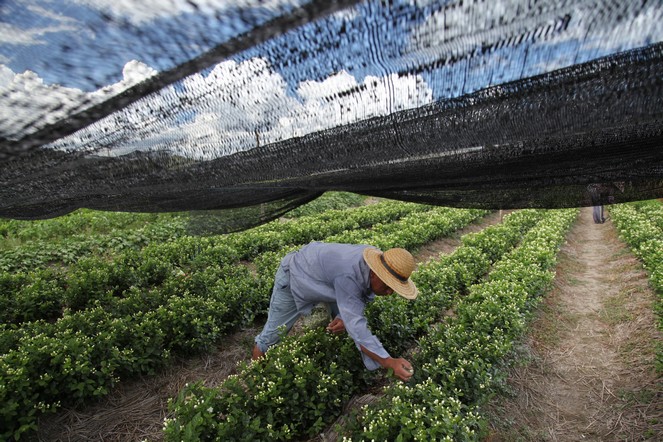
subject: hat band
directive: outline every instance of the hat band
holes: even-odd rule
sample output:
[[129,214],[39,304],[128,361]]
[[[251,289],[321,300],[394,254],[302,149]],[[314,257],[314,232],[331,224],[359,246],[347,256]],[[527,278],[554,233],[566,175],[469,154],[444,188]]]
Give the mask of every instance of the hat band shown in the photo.
[[397,272],[389,266],[384,258],[383,254],[381,254],[380,257],[381,262],[389,273],[400,281],[404,283],[407,282],[408,278],[402,276]]

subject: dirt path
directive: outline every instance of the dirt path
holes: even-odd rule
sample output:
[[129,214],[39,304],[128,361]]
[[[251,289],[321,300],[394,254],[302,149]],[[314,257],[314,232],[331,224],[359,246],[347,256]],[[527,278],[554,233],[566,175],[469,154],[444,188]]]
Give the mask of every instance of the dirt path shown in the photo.
[[619,239],[610,221],[601,225],[593,224],[591,208],[584,208],[561,253],[553,292],[549,295],[532,326],[532,333],[520,353],[525,365],[513,370],[509,383],[513,397],[506,401],[502,397],[490,407],[495,429],[489,441],[612,441],[661,440],[663,436],[663,392],[653,367],[655,342],[662,339],[656,331],[652,305],[654,297],[641,266]]
[[467,233],[476,232],[480,231],[491,225],[500,223],[505,215],[514,210],[505,210],[492,212],[459,230],[452,235],[427,244],[423,246],[414,253],[415,261],[420,264],[433,259],[437,259],[440,254],[451,254],[460,244],[460,238]]

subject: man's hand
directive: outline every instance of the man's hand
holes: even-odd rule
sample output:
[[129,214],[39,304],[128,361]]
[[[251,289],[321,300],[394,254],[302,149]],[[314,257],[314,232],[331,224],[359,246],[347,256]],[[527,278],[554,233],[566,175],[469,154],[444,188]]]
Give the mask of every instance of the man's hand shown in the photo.
[[326,328],[326,330],[330,332],[335,334],[339,334],[345,331],[345,327],[343,322],[340,318],[336,318],[330,322]]
[[393,371],[395,376],[404,381],[408,381],[412,376],[414,372],[413,368],[409,361],[405,359],[401,358],[389,358],[386,362],[387,368],[391,368]]
[[361,345],[360,348],[362,352],[381,365],[384,369],[393,369],[394,375],[403,381],[407,381],[412,377],[414,370],[410,362],[402,358],[381,357]]

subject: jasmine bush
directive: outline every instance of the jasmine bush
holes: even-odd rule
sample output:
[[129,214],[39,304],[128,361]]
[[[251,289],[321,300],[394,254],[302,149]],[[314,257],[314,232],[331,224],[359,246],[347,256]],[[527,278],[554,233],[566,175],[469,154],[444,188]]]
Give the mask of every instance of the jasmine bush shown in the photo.
[[[498,366],[510,350],[513,340],[524,331],[528,310],[548,287],[553,277],[554,256],[563,242],[565,234],[577,215],[577,210],[552,211],[529,232],[525,234],[519,247],[495,264],[486,281],[470,286],[467,295],[460,297],[455,306],[455,314],[421,338],[413,362],[417,369],[409,385],[394,384],[386,389],[384,397],[376,403],[365,407],[351,419],[343,430],[344,440],[430,440],[427,435],[436,434],[436,440],[481,440],[484,424],[478,413],[481,406],[490,396],[499,373]],[[449,405],[441,412],[446,419],[439,420],[429,412],[431,404],[439,404],[442,397]],[[501,241],[489,240],[493,247],[502,248]],[[409,425],[403,428],[404,415]],[[472,239],[463,244],[474,244],[476,240]]]
[[[620,236],[629,246],[635,255],[642,263],[648,274],[650,283],[656,296],[654,309],[658,317],[658,329],[663,331],[663,204],[656,200],[648,201],[610,206],[610,212],[613,222],[617,228]],[[659,372],[663,372],[663,345],[659,344],[657,352],[657,368]]]

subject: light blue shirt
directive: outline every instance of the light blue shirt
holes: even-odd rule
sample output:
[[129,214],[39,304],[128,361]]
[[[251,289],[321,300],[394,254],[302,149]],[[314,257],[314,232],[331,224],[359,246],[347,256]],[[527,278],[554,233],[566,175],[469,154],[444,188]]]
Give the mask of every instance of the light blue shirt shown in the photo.
[[344,323],[345,329],[354,341],[361,353],[365,366],[370,370],[378,369],[380,365],[361,352],[360,345],[379,356],[385,358],[390,356],[377,337],[370,332],[364,312],[367,303],[373,300],[376,296],[371,290],[369,277],[370,269],[363,257],[363,250],[373,246],[312,242],[299,250],[288,254],[282,261],[282,267],[290,272],[290,288],[298,311],[303,314],[310,314],[314,306],[320,303],[337,303],[340,318]]

